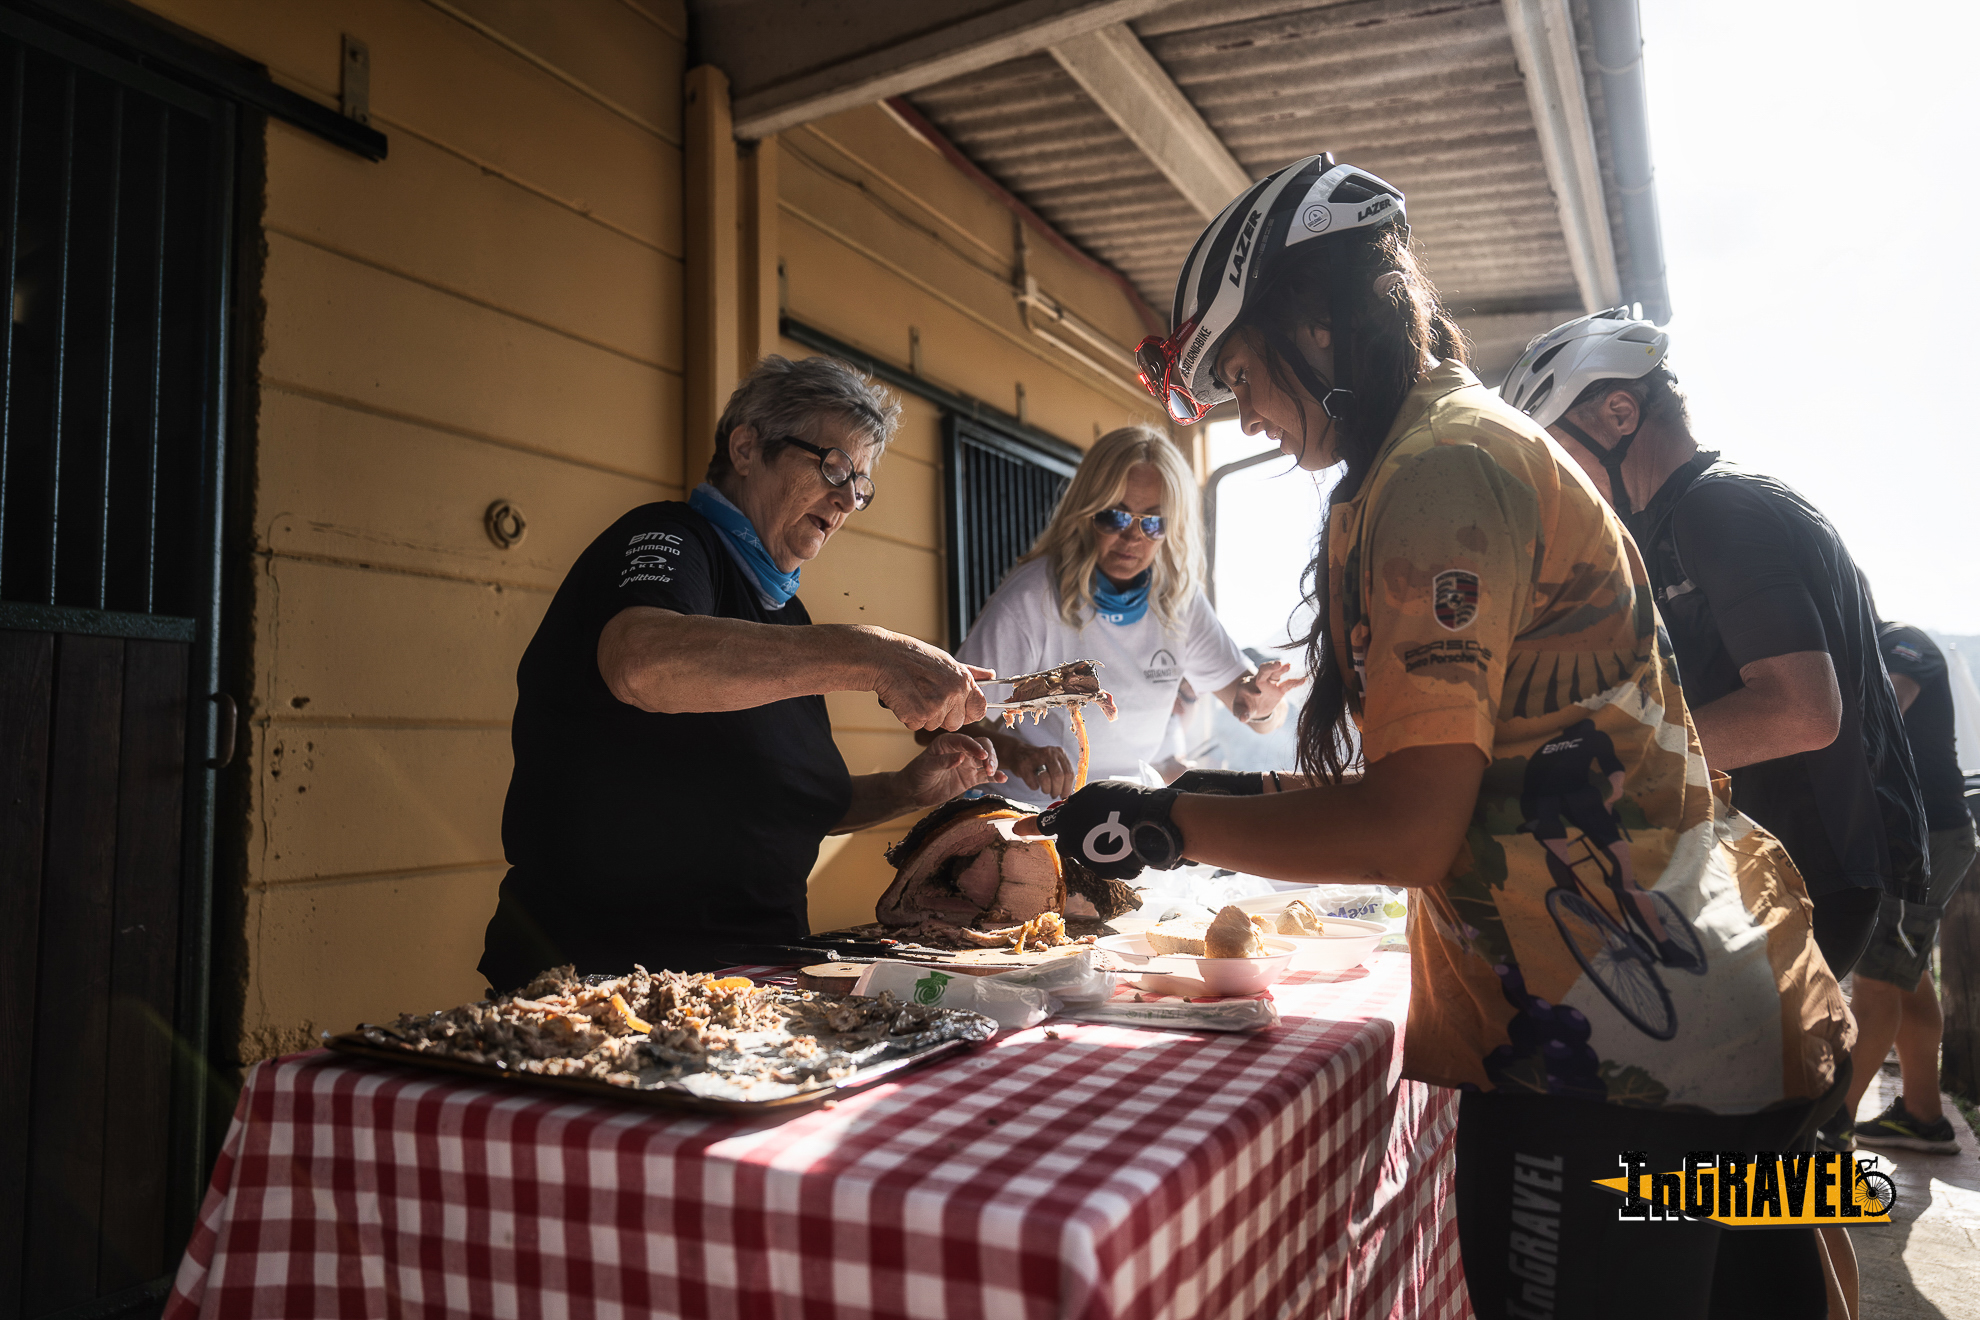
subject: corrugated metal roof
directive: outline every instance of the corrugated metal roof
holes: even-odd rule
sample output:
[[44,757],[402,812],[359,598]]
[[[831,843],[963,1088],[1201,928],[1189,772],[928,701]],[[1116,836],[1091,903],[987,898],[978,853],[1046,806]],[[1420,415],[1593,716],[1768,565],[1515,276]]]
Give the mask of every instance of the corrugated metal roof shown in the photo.
[[[1438,287],[1477,341],[1480,368],[1503,370],[1529,335],[1579,310],[1579,295],[1500,0],[1191,0],[1130,25],[1244,168],[1256,178],[1317,149],[1368,168],[1406,191],[1412,226]],[[1077,243],[1126,274],[1159,312],[1168,312],[1176,273],[1203,219],[1048,54],[1011,61],[913,93],[909,99],[977,163]],[[1608,173],[1607,133],[1584,22],[1578,22],[1599,152]],[[1612,200],[1618,261],[1628,262]]]

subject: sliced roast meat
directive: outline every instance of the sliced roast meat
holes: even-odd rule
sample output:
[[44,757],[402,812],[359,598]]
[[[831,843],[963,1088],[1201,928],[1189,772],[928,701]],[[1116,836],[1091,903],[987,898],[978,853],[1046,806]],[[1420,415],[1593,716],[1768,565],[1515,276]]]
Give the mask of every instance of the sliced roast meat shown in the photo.
[[1100,662],[1080,659],[1052,669],[1011,678],[1012,696],[1002,707],[1003,719],[1014,724],[1024,715],[1039,720],[1049,710],[1062,707],[1077,708],[1090,702],[1098,703],[1110,721],[1117,718],[1117,709],[1112,695],[1100,687],[1097,671]]
[[956,820],[999,813],[1032,814],[1031,808],[999,795],[985,791],[979,791],[973,796],[965,794],[954,798],[930,811],[915,824],[904,839],[888,848],[884,854],[887,863],[899,869],[917,852],[935,831]]
[[1068,918],[1109,921],[1137,910],[1141,904],[1140,892],[1121,880],[1104,878],[1095,874],[1076,858],[1064,857],[1062,861],[1067,892],[1065,913]]
[[930,918],[961,926],[1006,925],[1064,909],[1065,891],[1055,848],[1048,839],[1018,837],[1011,827],[1032,813],[994,796],[985,796],[960,809],[954,801],[936,810],[886,855],[897,868],[896,878],[875,907],[878,920],[888,926],[911,926]]
[[1013,685],[1012,702],[1025,702],[1051,696],[1080,696],[1095,699],[1101,690],[1096,661],[1082,660],[1068,663],[1053,669],[1010,679]]

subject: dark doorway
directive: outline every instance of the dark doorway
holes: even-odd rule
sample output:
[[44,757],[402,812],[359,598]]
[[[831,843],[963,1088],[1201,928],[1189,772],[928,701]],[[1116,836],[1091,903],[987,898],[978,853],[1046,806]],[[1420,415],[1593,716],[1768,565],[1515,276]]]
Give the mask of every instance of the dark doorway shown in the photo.
[[235,120],[232,105],[8,9],[0,9],[0,262],[12,315],[0,327],[0,1059],[0,1313],[37,1317],[114,1311],[116,1299],[144,1300],[175,1267],[204,1165],[198,1145],[209,938],[212,746],[232,741],[216,702],[218,555]]

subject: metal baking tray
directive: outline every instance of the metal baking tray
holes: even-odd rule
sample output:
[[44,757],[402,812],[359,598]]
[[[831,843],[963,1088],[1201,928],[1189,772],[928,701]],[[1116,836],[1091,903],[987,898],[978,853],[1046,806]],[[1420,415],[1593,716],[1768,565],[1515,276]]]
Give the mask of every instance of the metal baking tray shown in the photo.
[[966,1017],[979,1018],[987,1029],[980,1040],[951,1039],[887,1055],[830,1084],[760,1101],[698,1095],[674,1081],[648,1088],[621,1087],[593,1078],[535,1074],[438,1054],[375,1045],[355,1031],[328,1038],[325,1044],[333,1052],[392,1064],[585,1097],[608,1099],[657,1109],[743,1117],[769,1114],[792,1115],[820,1106],[846,1092],[933,1062],[948,1054],[973,1047],[997,1030],[994,1020],[963,1010],[946,1010]]

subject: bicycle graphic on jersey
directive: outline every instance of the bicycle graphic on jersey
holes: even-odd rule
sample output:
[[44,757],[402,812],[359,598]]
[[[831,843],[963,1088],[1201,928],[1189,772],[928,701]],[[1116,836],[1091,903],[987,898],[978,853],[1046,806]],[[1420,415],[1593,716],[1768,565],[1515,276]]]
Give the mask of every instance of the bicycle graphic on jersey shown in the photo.
[[[1658,967],[1705,973],[1705,952],[1696,928],[1666,895],[1635,886],[1628,842],[1614,806],[1620,800],[1625,771],[1610,738],[1584,719],[1544,744],[1528,762],[1521,788],[1522,831],[1531,832],[1547,851],[1546,864],[1555,884],[1546,894],[1545,905],[1569,951],[1598,990],[1633,1025],[1656,1040],[1670,1040],[1676,1035],[1676,1010]],[[1588,779],[1591,763],[1608,776],[1610,788],[1607,798]],[[1601,883],[1592,886],[1580,872],[1591,864]],[[1581,831],[1570,843],[1569,823]]]

